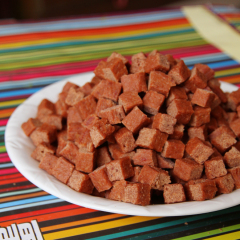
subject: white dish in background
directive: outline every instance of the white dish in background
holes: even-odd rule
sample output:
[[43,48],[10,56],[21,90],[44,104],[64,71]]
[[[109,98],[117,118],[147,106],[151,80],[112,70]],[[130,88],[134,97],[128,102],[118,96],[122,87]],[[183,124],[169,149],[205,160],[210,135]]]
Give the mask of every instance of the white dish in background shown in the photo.
[[[122,214],[144,216],[179,216],[205,213],[219,210],[231,207],[240,204],[240,189],[236,190],[229,194],[223,194],[211,200],[199,202],[195,201],[171,204],[161,204],[145,206],[141,206],[110,200],[76,192],[53,177],[43,170],[38,167],[39,162],[31,158],[31,153],[34,149],[34,146],[29,137],[26,137],[21,128],[21,124],[26,121],[31,117],[35,118],[37,111],[37,107],[42,99],[46,98],[53,102],[57,101],[58,95],[62,90],[64,84],[68,81],[78,84],[80,86],[89,81],[93,78],[93,73],[84,73],[50,85],[41,90],[30,97],[16,109],[9,119],[6,129],[5,136],[5,145],[10,158],[16,167],[27,179],[40,188],[49,193],[57,197],[81,206],[98,210]],[[230,92],[236,90],[236,86],[226,83],[222,83],[221,87],[226,92]]]

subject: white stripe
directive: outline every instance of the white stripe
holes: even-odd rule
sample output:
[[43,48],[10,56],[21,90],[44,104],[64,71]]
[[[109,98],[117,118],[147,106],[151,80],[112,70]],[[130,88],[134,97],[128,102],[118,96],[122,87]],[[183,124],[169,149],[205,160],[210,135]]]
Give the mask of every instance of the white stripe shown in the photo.
[[14,195],[14,196],[22,194],[37,192],[42,191],[42,189],[38,188],[32,188],[34,189],[30,189],[18,191],[9,192],[0,194],[0,198],[12,196]]
[[1,126],[0,129],[0,131],[5,131],[6,127],[7,126]]

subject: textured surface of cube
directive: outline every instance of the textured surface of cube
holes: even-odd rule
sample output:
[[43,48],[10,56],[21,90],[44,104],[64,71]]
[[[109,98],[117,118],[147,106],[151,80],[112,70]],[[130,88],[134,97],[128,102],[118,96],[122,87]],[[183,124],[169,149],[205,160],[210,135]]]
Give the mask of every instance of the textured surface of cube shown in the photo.
[[67,122],[68,124],[71,123],[77,122],[81,123],[82,121],[82,117],[81,119],[80,113],[76,107],[74,106],[75,107],[70,107],[67,112],[68,116],[67,114]]
[[66,184],[72,173],[74,169],[74,165],[65,159],[66,158],[61,157],[59,159],[58,157],[56,164],[53,169],[52,171],[52,175],[58,179],[60,181]]
[[55,147],[52,146],[46,143],[42,143],[38,145],[31,154],[31,157],[38,161],[42,161],[41,160],[46,153],[50,153],[54,154],[55,152]]
[[102,192],[107,190],[111,188],[112,186],[112,184],[108,177],[106,167],[105,165],[96,169],[92,172],[89,175],[90,178],[94,186],[97,190],[98,192]]
[[214,78],[214,70],[209,67],[209,66],[205,64],[198,63],[194,65],[202,74],[204,74],[208,81],[209,80],[210,80]]
[[202,107],[211,107],[213,101],[215,96],[215,94],[211,91],[204,89],[197,88],[191,100],[192,103]]
[[141,147],[146,148],[152,149],[158,152],[161,152],[164,145],[168,137],[168,134],[162,132],[156,129],[144,128],[142,128],[139,133],[139,135],[136,141],[136,145]]
[[131,91],[138,92],[143,92],[147,91],[147,81],[146,74],[143,72],[138,72],[138,73],[126,75],[122,76],[121,81],[123,89],[123,92],[127,92]]
[[158,166],[159,168],[168,169],[172,169],[174,168],[174,164],[176,164],[170,159],[162,157],[160,154],[157,154]]
[[146,58],[146,57],[142,52],[137,54],[136,54],[132,56],[131,61],[132,61],[131,65],[130,70],[131,73],[144,72],[145,72]]
[[79,86],[71,82],[67,82],[64,86],[62,90],[62,92],[64,92],[68,93],[68,92],[72,86],[74,88],[79,88]]
[[235,91],[234,91],[227,95],[227,105],[232,111],[236,111],[237,106],[240,104],[240,89],[239,89]]
[[183,60],[180,60],[176,65],[172,67],[168,74],[169,75],[172,77],[176,84],[180,84],[184,82],[190,77],[190,73],[191,73],[187,66],[185,64]]
[[32,132],[38,127],[40,127],[42,123],[41,123],[39,119],[29,118],[27,122],[24,122],[21,126],[22,130],[24,131],[25,135],[29,137]]
[[58,153],[62,156],[74,164],[75,164],[75,160],[79,159],[78,158],[78,154],[79,150],[77,146],[72,142],[71,141],[67,141],[67,143],[62,149],[62,150]]
[[168,106],[173,100],[178,99],[188,100],[188,95],[187,97],[186,92],[184,88],[176,86],[177,87],[172,87],[170,90],[169,95],[166,101],[166,105]]
[[116,181],[113,183],[113,187],[109,190],[109,192],[106,197],[107,198],[113,200],[120,201],[124,201],[125,197],[125,189],[128,183],[128,182],[124,180],[119,180],[121,181]]
[[90,130],[95,123],[99,120],[99,118],[96,114],[92,114],[90,115],[86,118],[82,124],[84,127]]
[[130,130],[133,134],[137,133],[140,129],[148,124],[150,120],[149,119],[146,114],[144,114],[137,106],[135,107],[134,107],[132,111],[124,118],[122,122],[124,126]]
[[95,85],[95,84],[91,82],[89,82],[85,83],[81,88],[81,90],[84,94],[84,96],[86,96],[90,95]]
[[56,114],[62,116],[63,118],[67,118],[68,112],[67,114],[68,109],[68,105],[63,100],[59,99],[55,104],[55,110]]
[[38,127],[31,133],[30,137],[34,144],[36,146],[42,143],[45,143],[50,144],[56,140],[57,132],[56,128],[53,126],[49,125],[45,123],[44,123],[39,127]]
[[135,154],[135,151],[133,151],[126,153],[122,152],[121,147],[120,148],[119,144],[109,144],[109,151],[111,155],[112,158],[115,159],[119,159],[124,157],[128,157],[127,156],[131,158],[132,159]]
[[185,181],[193,180],[198,179],[201,177],[203,170],[203,165],[199,164],[193,160],[186,158],[182,158],[184,159],[178,159],[175,161],[175,165],[173,171],[176,176]]
[[89,173],[93,171],[96,165],[96,152],[89,152],[81,150],[79,150],[78,155],[78,156],[75,160],[75,164],[76,170],[81,171],[87,173]]
[[123,180],[131,177],[134,175],[134,171],[132,166],[131,164],[131,160],[129,157],[126,157],[112,161],[106,165],[107,172],[109,179],[111,182],[119,180]]
[[41,120],[42,117],[50,114],[54,114],[55,112],[55,107],[53,103],[47,99],[43,99],[39,105],[38,108],[37,114],[37,118]]
[[175,99],[177,100],[173,100],[169,105],[167,109],[167,114],[168,114],[177,119],[177,122],[180,124],[187,124],[190,120],[193,113],[194,112],[192,107],[191,102],[183,99]]
[[128,62],[128,60],[122,55],[116,52],[114,52],[107,58],[107,62],[108,62],[115,58],[120,58],[122,61],[124,65],[125,63],[125,66]]
[[231,193],[233,191],[234,187],[234,181],[232,176],[229,172],[227,175],[217,178],[215,180],[216,185],[218,189],[218,193]]
[[153,128],[159,129],[162,132],[164,132],[168,134],[173,134],[174,130],[174,127],[177,121],[178,120],[170,115],[166,114],[159,113],[155,115],[153,120],[152,127]]
[[193,111],[194,109],[193,115],[192,113],[191,119],[189,123],[190,126],[193,126],[198,127],[204,124],[206,124],[210,122],[210,118],[211,108],[203,108],[198,106],[194,106]]
[[103,118],[107,118],[110,124],[112,124],[112,125],[121,123],[122,119],[125,117],[125,113],[123,108],[122,105],[118,105],[102,110],[100,113],[101,117]]
[[236,189],[239,189],[240,187],[240,166],[235,167],[230,169],[228,169],[228,171],[232,176],[232,177],[234,180]]
[[186,201],[186,198],[183,186],[181,185],[183,184],[168,184],[164,186],[163,192],[164,202],[168,204],[173,203],[182,202]]
[[197,137],[202,140],[205,141],[207,138],[208,134],[207,130],[207,126],[205,125],[203,125],[199,127],[192,127],[188,128],[188,133],[189,139],[191,139]]
[[52,175],[53,168],[54,168],[57,162],[58,157],[57,157],[53,154],[48,152],[46,153],[45,153],[43,157],[42,157],[40,162],[39,167],[40,168],[46,171],[50,174]]
[[184,134],[184,125],[182,124],[177,124],[174,126],[174,129],[173,134],[171,134],[169,135],[169,139],[172,139],[181,140]]
[[103,147],[99,147],[97,150],[96,157],[96,166],[99,167],[104,165],[110,162],[111,162],[112,159],[108,150],[108,147],[106,146],[101,146]]
[[239,139],[240,137],[240,118],[237,119],[231,122],[230,122],[229,126],[230,124],[230,127],[234,133]]
[[223,176],[227,174],[227,171],[224,163],[222,157],[218,156],[220,157],[216,157],[212,158],[204,163],[205,169],[205,173],[208,179],[212,179]]
[[165,73],[169,71],[170,67],[170,63],[168,61],[167,57],[159,53],[155,53],[157,54],[149,54],[149,55],[146,60],[145,71],[146,73],[150,73],[152,71],[161,71]]
[[214,152],[212,148],[207,145],[207,144],[197,137],[196,137],[189,140],[186,145],[186,151],[194,160],[200,164],[203,164],[213,153]]
[[62,128],[62,116],[54,114],[49,114],[51,115],[47,115],[43,117],[42,117],[41,121],[42,123],[46,123],[53,126],[57,128],[57,130],[61,130]]
[[112,107],[115,105],[116,105],[113,101],[105,98],[100,97],[98,100],[96,108],[96,111],[95,112],[98,117],[102,117],[101,116],[100,112],[105,109]]
[[81,89],[82,88],[77,88],[71,87],[69,90],[66,98],[65,101],[66,104],[72,106],[76,104],[81,100],[84,98],[84,94]]
[[237,148],[233,146],[229,151],[225,153],[224,157],[224,161],[226,165],[230,168],[231,168],[235,167],[240,166],[240,152]]
[[86,174],[80,172],[76,170],[73,170],[72,174],[69,179],[67,185],[73,189],[78,192],[86,193],[87,194],[91,194],[93,190],[94,187],[89,176]]
[[185,148],[185,144],[182,141],[174,139],[171,139],[166,141],[161,154],[163,157],[168,158],[179,159],[183,157]]
[[133,167],[134,172],[134,176],[128,179],[130,182],[139,182],[138,178],[140,173],[142,169],[142,167],[140,166],[137,166]]
[[139,165],[143,166],[146,165],[153,166],[157,167],[158,165],[156,152],[154,150],[146,149],[137,149],[135,154],[132,159],[134,165]]

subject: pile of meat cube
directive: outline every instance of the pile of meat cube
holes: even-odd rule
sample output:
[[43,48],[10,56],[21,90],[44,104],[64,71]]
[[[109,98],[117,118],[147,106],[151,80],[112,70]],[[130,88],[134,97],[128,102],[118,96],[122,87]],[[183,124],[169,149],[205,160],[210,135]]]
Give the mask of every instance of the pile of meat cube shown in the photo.
[[183,60],[175,59],[170,55],[164,55],[155,50],[146,56],[143,52],[132,56],[131,62],[120,54],[114,53],[105,61],[101,61],[94,71],[95,75],[92,80],[81,87],[71,82],[66,83],[55,104],[44,98],[38,108],[37,116],[22,124],[22,128],[26,135],[30,137],[36,147],[31,156],[39,162],[39,167],[45,170],[56,178],[76,191],[115,200],[142,205],[152,204],[152,196],[163,197],[165,203],[175,203],[190,200],[200,201],[213,198],[217,195],[224,193],[229,193],[240,187],[240,144],[237,140],[240,136],[240,90],[229,93],[225,93],[221,90],[219,81],[214,76],[214,71],[204,64],[196,64],[190,72]]

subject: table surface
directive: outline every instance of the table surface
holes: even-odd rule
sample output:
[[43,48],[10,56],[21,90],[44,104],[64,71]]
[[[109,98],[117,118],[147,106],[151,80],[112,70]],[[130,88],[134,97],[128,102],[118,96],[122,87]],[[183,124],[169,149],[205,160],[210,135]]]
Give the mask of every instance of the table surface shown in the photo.
[[[155,9],[154,11],[144,12],[136,12],[115,15],[95,16],[84,18],[64,19],[36,22],[17,22],[10,20],[0,22],[0,181],[0,239],[4,239],[1,234],[6,233],[7,226],[10,234],[18,226],[19,237],[5,239],[20,239],[23,233],[21,229],[28,228],[36,234],[31,239],[146,239],[150,238],[165,239],[240,239],[240,205],[220,211],[199,215],[176,217],[159,217],[155,218],[123,215],[99,211],[74,205],[57,198],[40,189],[27,180],[13,165],[6,151],[4,140],[4,132],[9,118],[18,105],[31,95],[48,85],[73,75],[94,70],[99,61],[106,58],[114,51],[127,56],[140,52],[148,52],[158,48],[163,54],[170,53],[176,58],[182,58],[190,69],[197,62],[206,63],[215,70],[217,79],[238,85],[240,84],[240,67],[239,60],[235,59],[199,34],[181,9]],[[218,18],[225,22],[240,35],[240,10],[231,6],[208,6],[207,8]]]

